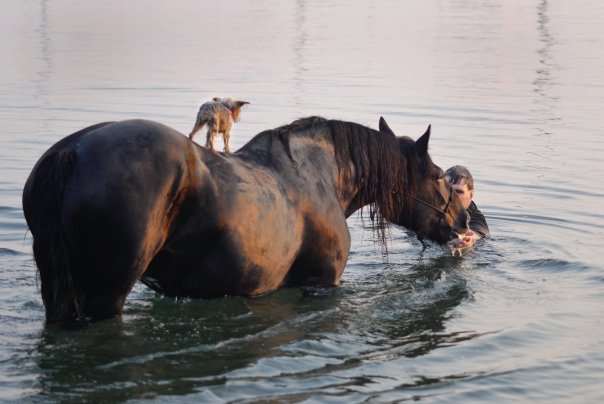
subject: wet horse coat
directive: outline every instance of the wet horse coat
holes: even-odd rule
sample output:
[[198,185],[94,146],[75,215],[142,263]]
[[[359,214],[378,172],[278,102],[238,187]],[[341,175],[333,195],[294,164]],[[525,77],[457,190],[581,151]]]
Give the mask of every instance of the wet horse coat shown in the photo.
[[[288,285],[337,285],[347,260],[351,241],[346,218],[364,205],[371,205],[370,214],[384,240],[385,220],[405,226],[441,243],[466,230],[467,214],[443,178],[442,170],[433,164],[427,152],[429,131],[416,142],[408,138],[396,138],[383,120],[379,132],[357,124],[312,117],[258,135],[233,155],[221,155],[196,145],[178,132],[156,122],[137,120],[100,124],[87,128],[60,141],[42,156],[28,179],[23,194],[24,214],[34,239],[34,255],[40,274],[48,322],[107,318],[120,313],[127,295],[137,280],[168,296],[211,298],[232,295],[257,296]],[[444,215],[426,205],[448,206]],[[427,205],[414,200],[429,201]]]

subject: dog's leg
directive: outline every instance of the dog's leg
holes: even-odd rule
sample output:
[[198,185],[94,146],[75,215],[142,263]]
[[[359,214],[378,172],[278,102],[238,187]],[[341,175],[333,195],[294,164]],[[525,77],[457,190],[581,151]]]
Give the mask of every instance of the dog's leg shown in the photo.
[[230,131],[232,127],[232,121],[230,120],[226,122],[225,122],[223,134],[224,150],[224,152],[228,154],[231,153],[230,148]]
[[223,133],[224,151],[225,153],[229,154],[231,153],[230,148],[229,142],[230,140],[230,128]]
[[222,135],[222,139],[224,143],[224,152],[228,154],[231,153],[231,147],[229,143],[231,139],[231,125],[229,124],[224,131]]
[[214,140],[217,133],[215,130],[213,125],[210,125],[207,132],[206,147],[212,151],[214,151]]

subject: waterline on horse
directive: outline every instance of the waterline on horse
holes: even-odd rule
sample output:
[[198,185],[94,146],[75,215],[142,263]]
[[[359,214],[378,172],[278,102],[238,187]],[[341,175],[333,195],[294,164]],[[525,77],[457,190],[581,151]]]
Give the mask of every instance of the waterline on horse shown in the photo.
[[[41,157],[27,180],[23,195],[24,214],[34,239],[34,256],[39,270],[42,296],[49,322],[107,318],[121,313],[126,298],[137,279],[166,296],[212,298],[228,295],[258,296],[284,286],[311,285],[337,285],[348,258],[351,238],[345,218],[367,205],[380,242],[385,245],[388,222],[403,226],[442,244],[466,228],[467,214],[445,180],[443,171],[431,161],[428,151],[429,130],[416,141],[395,135],[382,118],[379,131],[351,122],[310,117],[258,134],[233,155],[214,153],[193,143],[179,132],[153,121],[137,120],[99,124],[76,133],[58,142]],[[417,200],[442,208],[448,205],[444,215]]]

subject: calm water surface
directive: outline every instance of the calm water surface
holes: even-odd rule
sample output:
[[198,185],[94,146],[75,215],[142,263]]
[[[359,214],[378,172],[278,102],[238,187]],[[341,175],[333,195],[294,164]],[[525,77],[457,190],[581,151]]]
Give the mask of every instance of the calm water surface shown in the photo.
[[[429,402],[602,402],[604,396],[604,308],[603,228],[604,124],[604,3],[597,1],[374,1],[370,2],[328,1],[144,1],[6,0],[0,3],[0,276],[0,400],[97,402],[122,400],[167,402],[282,401],[379,402],[413,400]],[[214,301],[170,300],[137,285],[127,301],[123,317],[73,332],[45,326],[31,246],[21,208],[21,189],[34,163],[49,146],[70,133],[96,122],[134,118],[155,119],[188,134],[200,103],[214,96],[231,96],[250,101],[232,135],[235,150],[257,133],[309,114],[355,121],[375,128],[381,115],[397,133],[418,137],[432,123],[431,155],[442,168],[459,163],[469,166],[477,181],[476,200],[490,224],[493,235],[459,259],[437,245],[424,248],[411,233],[393,226],[387,259],[372,242],[372,232],[354,215],[349,221],[354,242],[341,287],[285,289],[257,299],[228,298]]]

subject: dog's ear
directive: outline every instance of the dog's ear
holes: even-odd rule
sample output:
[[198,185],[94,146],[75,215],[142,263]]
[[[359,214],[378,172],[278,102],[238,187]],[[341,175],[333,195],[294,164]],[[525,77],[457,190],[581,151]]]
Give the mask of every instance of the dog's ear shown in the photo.
[[213,100],[211,101],[215,102],[219,102],[223,99],[220,97],[215,97],[211,99]]
[[241,109],[244,105],[249,104],[249,102],[243,101],[232,101],[231,105],[232,106],[228,108],[232,111],[231,112],[233,120],[237,122],[239,120],[239,116],[241,111]]
[[390,134],[391,135],[396,137],[396,135],[388,125],[383,117],[380,117],[379,124],[379,131]]

